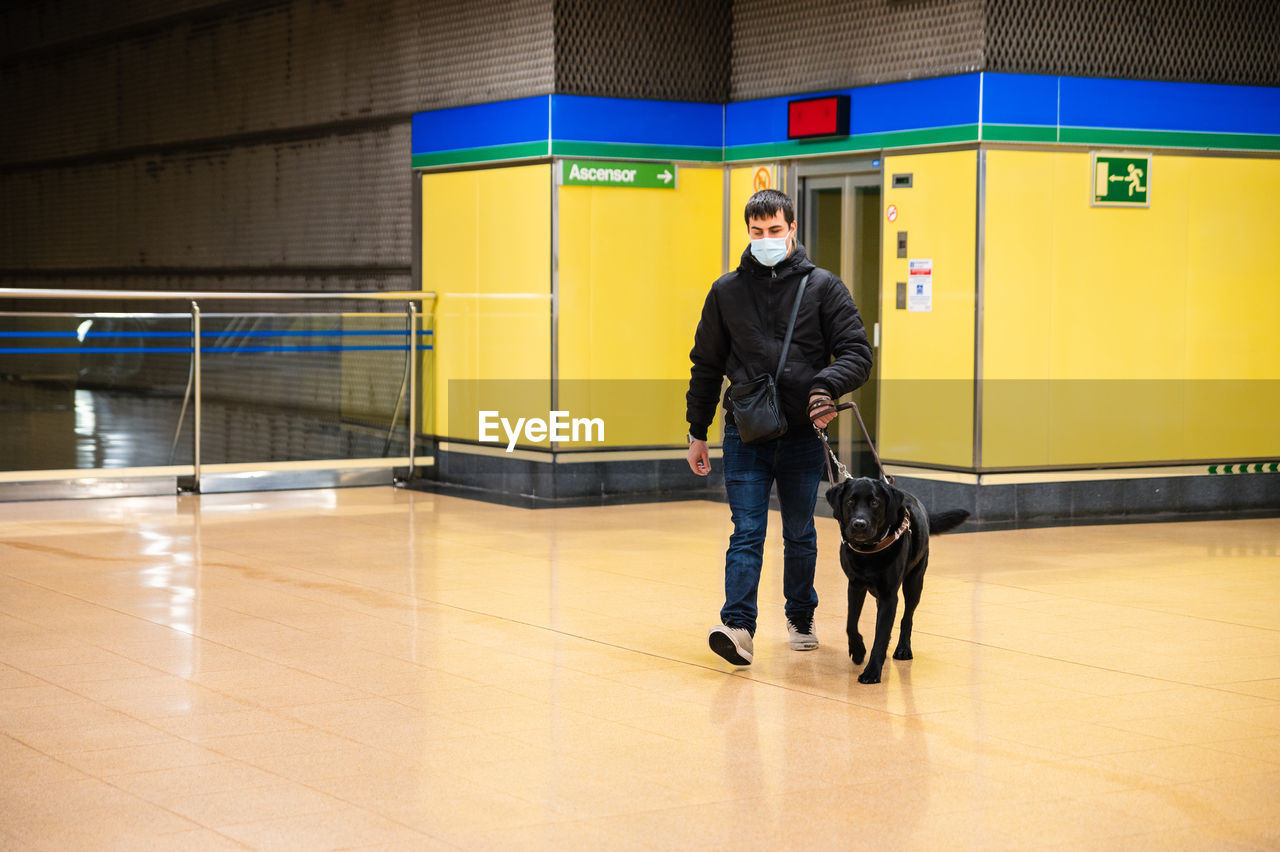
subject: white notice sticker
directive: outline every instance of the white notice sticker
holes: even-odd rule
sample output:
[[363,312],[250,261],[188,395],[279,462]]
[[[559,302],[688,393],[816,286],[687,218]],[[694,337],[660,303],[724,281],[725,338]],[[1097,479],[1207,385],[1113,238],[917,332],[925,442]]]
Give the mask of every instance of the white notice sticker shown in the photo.
[[932,306],[932,259],[910,259],[909,265],[907,304],[908,311],[915,312],[931,312]]

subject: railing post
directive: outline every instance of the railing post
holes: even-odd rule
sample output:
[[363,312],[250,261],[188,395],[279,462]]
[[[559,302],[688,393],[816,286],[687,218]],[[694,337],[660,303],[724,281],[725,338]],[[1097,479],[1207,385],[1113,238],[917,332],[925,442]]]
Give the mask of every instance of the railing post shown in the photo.
[[201,355],[201,318],[200,309],[196,301],[192,301],[193,373],[193,492],[200,493],[202,412],[201,401],[202,372]]
[[418,322],[418,315],[416,304],[410,300],[408,307],[409,345],[409,383],[408,406],[408,453],[409,463],[407,481],[412,481],[415,474],[417,407]]

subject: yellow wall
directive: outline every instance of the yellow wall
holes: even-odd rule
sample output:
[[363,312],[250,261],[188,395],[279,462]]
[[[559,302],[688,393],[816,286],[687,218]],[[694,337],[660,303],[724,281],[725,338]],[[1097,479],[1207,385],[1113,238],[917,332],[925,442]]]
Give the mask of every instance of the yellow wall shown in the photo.
[[565,186],[559,188],[559,407],[575,416],[601,417],[606,423],[604,446],[682,445],[686,428],[685,401],[690,365],[688,355],[705,296],[722,269],[723,169],[681,166],[675,190]]
[[781,169],[777,163],[756,163],[746,166],[729,168],[730,195],[727,216],[729,231],[729,269],[736,268],[742,251],[746,248],[748,241],[744,212],[747,201],[756,192],[755,183],[756,174],[761,169],[767,170],[770,183],[769,188],[781,190]]
[[[438,294],[434,318],[434,424],[425,427],[441,437],[477,439],[478,430],[471,411],[496,404],[497,398],[514,407],[531,407],[545,417],[550,402],[551,304],[551,165],[541,165],[422,174],[422,287]],[[467,400],[468,415],[449,418],[450,384],[457,400]],[[430,376],[424,376],[424,393],[432,392]]]
[[[879,451],[886,460],[970,468],[973,462],[973,401],[975,302],[976,151],[884,157],[883,211],[894,204],[899,212],[896,222],[883,221],[881,308]],[[906,282],[909,259],[933,260],[933,295],[931,312],[910,312],[896,309],[896,282]],[[913,175],[912,188],[893,189],[890,175],[907,172]],[[898,259],[896,236],[898,231],[908,231],[908,258]]]
[[1280,336],[1274,331],[1280,303],[1276,272],[1280,265],[1280,159],[1153,156],[1150,209],[1092,208],[1088,152],[989,151],[984,302],[983,466],[988,468],[1273,457],[1280,451]]
[[[1082,152],[989,150],[987,156],[983,324],[982,467],[993,468],[1271,458],[1280,453],[1280,339],[1273,328],[1280,306],[1275,270],[1280,268],[1280,159],[1154,156],[1150,209],[1090,208],[1088,155]],[[722,271],[724,224],[728,220],[730,267],[746,243],[739,224],[756,166],[730,169],[727,212],[723,169],[682,166],[677,190],[554,187],[551,165],[538,165],[423,174],[423,289],[436,291],[434,375],[424,374],[424,391],[434,397],[434,419],[423,426],[443,437],[476,439],[475,409],[499,406],[541,416],[552,407],[551,192],[557,192],[560,223],[558,329],[560,409],[606,420],[606,446],[661,446],[681,442],[692,335],[709,285]],[[886,460],[972,467],[977,152],[961,151],[885,157],[883,207],[897,206],[897,221],[883,221],[879,443]],[[933,311],[918,313],[895,309],[896,282],[907,280],[907,260],[895,257],[897,230],[908,231],[909,257],[933,260]],[[450,383],[472,390],[467,416],[450,423]],[[890,175],[912,172],[911,189],[892,189]]]

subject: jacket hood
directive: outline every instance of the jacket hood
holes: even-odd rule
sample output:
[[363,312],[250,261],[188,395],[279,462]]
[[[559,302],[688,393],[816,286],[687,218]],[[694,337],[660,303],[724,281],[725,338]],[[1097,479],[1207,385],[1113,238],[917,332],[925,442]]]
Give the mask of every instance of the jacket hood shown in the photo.
[[810,259],[804,246],[797,241],[791,254],[773,267],[766,266],[757,261],[751,252],[750,243],[741,255],[738,273],[755,278],[789,277],[794,274],[801,274],[811,271],[817,267]]

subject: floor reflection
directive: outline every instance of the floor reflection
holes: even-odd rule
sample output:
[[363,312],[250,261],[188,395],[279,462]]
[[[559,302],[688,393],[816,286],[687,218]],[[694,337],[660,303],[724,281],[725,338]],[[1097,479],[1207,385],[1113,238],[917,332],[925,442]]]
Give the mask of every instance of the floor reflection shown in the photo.
[[[181,396],[153,396],[131,392],[78,388],[50,384],[0,381],[0,458],[0,471],[123,468],[192,463],[192,408],[189,403],[184,414]],[[408,452],[403,427],[390,432],[382,426],[345,419],[336,414],[245,403],[206,401],[202,405],[202,459],[203,464],[399,456]]]
[[1081,527],[947,535],[936,539],[916,624],[913,661],[888,660],[881,684],[861,685],[847,652],[839,535],[832,518],[818,518],[818,649],[791,652],[783,619],[780,517],[772,512],[753,665],[731,668],[706,647],[706,627],[720,609],[727,512],[722,504],[700,501],[532,511],[388,488],[0,504],[0,848],[334,848],[505,848],[877,848],[1271,849],[1280,827],[1280,612],[1276,566],[1280,520]]

